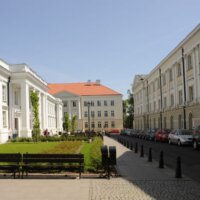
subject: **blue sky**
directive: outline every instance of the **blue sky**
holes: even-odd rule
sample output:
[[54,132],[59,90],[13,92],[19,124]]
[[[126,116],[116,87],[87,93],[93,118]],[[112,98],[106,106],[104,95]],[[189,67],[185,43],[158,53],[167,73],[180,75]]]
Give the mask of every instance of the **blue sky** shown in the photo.
[[0,8],[1,6],[0,19],[1,28],[0,35],[0,58],[10,63],[26,63],[46,81],[50,83],[77,82],[100,79],[103,84],[123,94],[126,99],[127,90],[130,89],[135,74],[147,74],[197,25],[200,23],[200,0],[89,0],[0,0]]

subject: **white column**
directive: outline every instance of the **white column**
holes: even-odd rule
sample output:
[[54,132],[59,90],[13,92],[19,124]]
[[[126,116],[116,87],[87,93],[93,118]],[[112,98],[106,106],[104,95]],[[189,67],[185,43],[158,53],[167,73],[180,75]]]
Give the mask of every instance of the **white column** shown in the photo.
[[39,117],[40,127],[41,131],[43,129],[42,125],[43,121],[42,114],[42,97],[40,92],[38,92],[39,104]]
[[41,101],[42,107],[42,128],[45,129],[49,126],[47,126],[48,115],[47,102],[47,98],[46,94],[43,94],[42,97],[42,103]]
[[23,81],[21,84],[21,126],[20,135],[18,136],[23,137],[32,137],[31,131],[30,128],[30,113],[29,100],[30,96],[29,91],[29,87],[27,83],[25,82],[27,81]]

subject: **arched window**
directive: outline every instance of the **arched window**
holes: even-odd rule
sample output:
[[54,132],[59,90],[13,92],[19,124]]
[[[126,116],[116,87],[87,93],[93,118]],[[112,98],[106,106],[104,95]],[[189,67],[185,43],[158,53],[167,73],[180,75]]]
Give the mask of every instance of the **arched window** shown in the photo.
[[189,122],[188,126],[191,131],[193,127],[192,126],[192,116],[193,118],[192,113],[189,113],[189,117],[188,122]]

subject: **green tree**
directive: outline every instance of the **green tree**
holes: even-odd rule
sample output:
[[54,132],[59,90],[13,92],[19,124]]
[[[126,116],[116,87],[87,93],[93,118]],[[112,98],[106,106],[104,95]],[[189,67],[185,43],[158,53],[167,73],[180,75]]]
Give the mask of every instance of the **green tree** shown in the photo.
[[30,96],[31,100],[33,115],[33,126],[32,135],[33,139],[37,142],[38,138],[40,134],[40,128],[39,113],[39,98],[37,92],[33,91],[32,90]]
[[123,124],[125,128],[133,128],[134,112],[134,100],[133,95],[129,89],[127,92],[128,93],[128,97],[127,99],[123,101]]
[[77,127],[77,116],[76,115],[72,117],[71,125],[72,133],[74,133]]
[[70,129],[70,123],[69,114],[67,113],[66,112],[64,116],[63,129],[68,132]]

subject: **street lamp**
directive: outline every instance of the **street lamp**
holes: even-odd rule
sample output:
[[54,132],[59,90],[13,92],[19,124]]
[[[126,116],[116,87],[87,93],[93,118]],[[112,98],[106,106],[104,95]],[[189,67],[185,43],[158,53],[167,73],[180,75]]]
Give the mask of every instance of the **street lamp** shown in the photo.
[[89,139],[90,137],[90,108],[91,102],[88,101],[87,103],[88,109],[88,129]]

